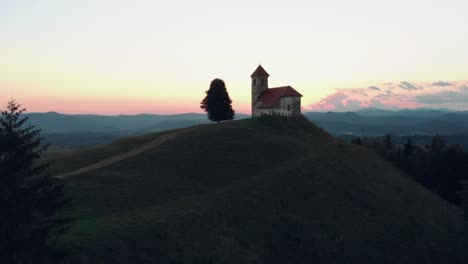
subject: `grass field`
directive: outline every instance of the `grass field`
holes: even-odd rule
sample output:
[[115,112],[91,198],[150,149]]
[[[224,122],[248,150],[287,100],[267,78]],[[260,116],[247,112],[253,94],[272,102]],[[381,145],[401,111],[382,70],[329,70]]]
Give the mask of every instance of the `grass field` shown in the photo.
[[57,150],[49,151],[43,159],[47,162],[51,162],[50,173],[53,174],[61,173],[76,169],[99,161],[111,156],[121,154],[141,145],[156,139],[167,133],[165,132],[161,132],[159,133],[154,133],[120,139],[116,140],[108,145],[100,145],[96,147],[82,149],[80,150],[69,150],[59,151]]
[[[260,118],[209,125],[179,130],[176,137],[149,151],[100,169],[65,179],[66,192],[74,201],[65,213],[75,219],[70,231],[62,238],[62,243],[71,249],[69,263],[458,263],[461,250],[459,235],[461,227],[459,210],[439,198],[366,149],[337,140],[307,121],[302,119]],[[162,136],[157,133],[116,141],[112,145],[49,156],[54,172],[66,172],[124,152]]]

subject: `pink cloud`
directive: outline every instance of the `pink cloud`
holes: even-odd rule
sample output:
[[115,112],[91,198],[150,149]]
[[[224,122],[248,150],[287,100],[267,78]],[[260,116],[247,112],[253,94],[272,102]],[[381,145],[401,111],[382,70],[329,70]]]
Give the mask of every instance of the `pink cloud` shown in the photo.
[[337,89],[336,92],[329,95],[317,102],[306,107],[306,110],[315,111],[352,111],[360,108],[371,107],[386,109],[411,108],[419,108],[423,107],[432,108],[447,108],[455,110],[468,110],[468,81],[443,82],[441,81],[433,83],[413,83],[404,81],[397,84],[393,83],[385,83],[380,85],[363,88],[353,88]]

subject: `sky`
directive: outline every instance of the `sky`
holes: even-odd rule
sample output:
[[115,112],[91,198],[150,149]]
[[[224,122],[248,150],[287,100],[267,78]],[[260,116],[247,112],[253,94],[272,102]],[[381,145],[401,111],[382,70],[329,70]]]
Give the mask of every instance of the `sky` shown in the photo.
[[468,0],[376,0],[278,1],[272,0],[244,1],[200,0],[196,1],[158,0],[0,0],[0,104],[6,105],[7,100],[14,99],[33,112],[44,112],[114,114],[201,112],[199,105],[212,79],[221,78],[225,81],[236,112],[250,113],[250,75],[260,63],[270,73],[269,86],[290,85],[303,94],[302,103],[304,110],[331,111],[347,111],[365,107],[376,107],[388,109],[429,107],[468,111]]

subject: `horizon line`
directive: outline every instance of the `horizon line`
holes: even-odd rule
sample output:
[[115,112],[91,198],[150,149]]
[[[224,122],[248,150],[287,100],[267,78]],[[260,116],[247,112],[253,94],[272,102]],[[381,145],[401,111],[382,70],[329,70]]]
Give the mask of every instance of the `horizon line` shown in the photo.
[[[365,110],[377,110],[395,112],[406,110],[415,111],[419,110],[434,111],[439,111],[456,113],[459,112],[467,112],[468,109],[464,110],[458,110],[435,108],[407,108],[389,109],[370,107],[362,108],[353,110],[349,110],[345,111],[341,110],[321,110],[317,111],[311,110],[303,110],[302,113],[326,113],[330,112],[339,113],[344,113],[355,112]],[[63,115],[84,115],[107,116],[134,116],[143,115],[166,116],[171,116],[192,114],[201,115],[206,115],[206,113],[198,112],[190,112],[170,113],[166,114],[156,113],[149,113],[145,112],[132,114],[110,114],[88,113],[73,113],[59,112],[51,110],[52,111],[42,112],[27,111],[23,114],[49,114],[53,113]],[[251,114],[240,112],[235,114],[247,116],[251,116]]]

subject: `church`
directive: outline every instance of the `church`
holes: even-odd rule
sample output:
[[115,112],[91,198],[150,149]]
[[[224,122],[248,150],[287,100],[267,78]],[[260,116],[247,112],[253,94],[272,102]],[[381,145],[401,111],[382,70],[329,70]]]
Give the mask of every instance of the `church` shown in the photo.
[[273,88],[268,88],[268,79],[269,75],[260,64],[251,76],[252,82],[252,117],[268,115],[287,116],[287,117],[301,115],[301,99],[302,95],[290,86],[285,86]]

